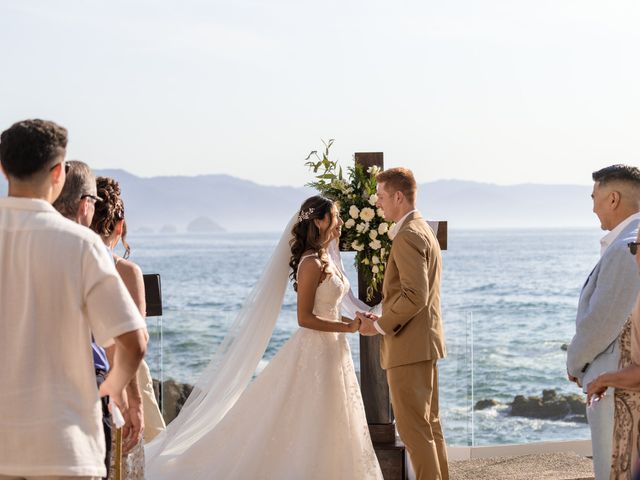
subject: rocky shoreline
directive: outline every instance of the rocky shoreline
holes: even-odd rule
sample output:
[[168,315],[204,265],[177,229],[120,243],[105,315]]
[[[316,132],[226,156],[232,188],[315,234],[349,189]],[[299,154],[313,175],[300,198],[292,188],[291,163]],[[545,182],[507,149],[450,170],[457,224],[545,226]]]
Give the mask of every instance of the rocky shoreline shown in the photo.
[[[506,413],[509,416],[513,416],[540,419],[570,421],[578,423],[586,423],[586,404],[583,395],[576,394],[560,395],[553,389],[543,390],[542,396],[534,396],[526,397],[522,395],[515,396],[512,402],[503,403],[494,399],[484,399],[477,401],[474,407],[475,411],[483,410],[495,407],[505,406],[509,407]],[[172,379],[166,380],[162,383],[154,378],[153,383],[155,393],[159,403],[163,403],[163,416],[167,424],[177,416],[193,389],[192,385],[179,383]]]
[[586,404],[583,395],[574,394],[566,395],[560,395],[553,389],[543,390],[541,397],[536,396],[526,397],[522,395],[515,396],[512,402],[504,404],[494,399],[484,399],[475,403],[474,410],[482,410],[503,405],[506,405],[510,407],[507,413],[508,416],[514,416],[539,419],[558,420],[571,421],[579,423],[586,423]]

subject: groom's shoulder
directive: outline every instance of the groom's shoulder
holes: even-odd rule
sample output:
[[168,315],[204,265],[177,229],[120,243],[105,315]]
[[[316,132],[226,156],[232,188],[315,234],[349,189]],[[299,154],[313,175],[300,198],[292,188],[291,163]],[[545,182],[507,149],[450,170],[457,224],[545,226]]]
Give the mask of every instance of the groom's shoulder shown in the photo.
[[421,219],[415,219],[410,222],[403,228],[399,231],[394,240],[394,243],[406,242],[407,243],[418,246],[428,246],[431,242],[428,233],[428,225]]

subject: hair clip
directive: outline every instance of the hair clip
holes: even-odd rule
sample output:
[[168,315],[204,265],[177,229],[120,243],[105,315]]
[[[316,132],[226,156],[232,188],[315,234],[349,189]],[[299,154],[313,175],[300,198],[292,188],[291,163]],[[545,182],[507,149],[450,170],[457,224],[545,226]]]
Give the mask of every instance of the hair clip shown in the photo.
[[299,213],[298,218],[298,223],[302,222],[303,220],[307,220],[309,219],[311,214],[314,212],[314,208],[310,208],[306,210],[303,210]]

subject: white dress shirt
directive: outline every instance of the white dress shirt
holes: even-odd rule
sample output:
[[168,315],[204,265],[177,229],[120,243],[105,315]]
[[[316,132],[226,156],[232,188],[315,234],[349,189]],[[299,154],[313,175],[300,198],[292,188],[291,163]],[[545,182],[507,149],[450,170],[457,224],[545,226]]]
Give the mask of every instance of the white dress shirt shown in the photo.
[[63,217],[47,201],[27,198],[7,197],[0,200],[0,413],[0,474],[19,477],[60,476],[106,477],[104,461],[105,449],[101,406],[98,396],[90,342],[92,332],[97,343],[105,347],[113,344],[113,338],[130,331],[145,328],[145,323],[119,276],[101,239],[89,229]]
[[616,239],[626,227],[630,223],[635,220],[640,219],[640,211],[628,217],[619,224],[613,229],[606,234],[600,241],[601,247],[601,257],[605,253],[608,248]]

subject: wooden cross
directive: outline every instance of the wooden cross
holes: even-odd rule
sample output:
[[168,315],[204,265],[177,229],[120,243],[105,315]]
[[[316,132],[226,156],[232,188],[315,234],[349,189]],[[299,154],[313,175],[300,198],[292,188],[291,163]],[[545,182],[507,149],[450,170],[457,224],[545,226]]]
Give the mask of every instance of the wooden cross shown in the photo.
[[[405,479],[407,471],[404,460],[404,446],[395,440],[395,429],[391,407],[389,390],[384,370],[380,366],[380,336],[360,336],[360,368],[361,390],[371,437],[380,463],[385,480]],[[355,162],[366,169],[372,166],[376,166],[383,170],[384,165],[382,152],[355,153]],[[367,287],[363,274],[365,266],[358,264],[358,298],[371,306],[378,304],[382,298],[379,290],[370,301],[366,302]],[[437,228],[436,235],[442,251],[447,249],[447,221],[440,221]]]

